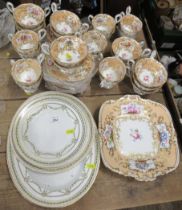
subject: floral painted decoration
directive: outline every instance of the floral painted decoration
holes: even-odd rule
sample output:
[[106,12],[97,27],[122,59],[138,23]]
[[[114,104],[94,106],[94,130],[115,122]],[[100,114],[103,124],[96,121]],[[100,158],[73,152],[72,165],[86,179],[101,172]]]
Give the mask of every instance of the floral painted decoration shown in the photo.
[[149,171],[147,170],[155,169],[155,164],[153,160],[141,161],[130,160],[129,163],[129,168],[133,169],[131,170],[136,170],[144,172]]
[[108,149],[112,149],[114,147],[114,143],[112,139],[112,135],[113,129],[111,125],[107,124],[105,129],[102,135],[103,137],[104,143],[107,145]]
[[24,42],[22,43],[29,41],[33,40],[33,39],[31,34],[23,34],[18,38],[16,39],[17,43],[21,43]]
[[130,135],[132,138],[132,139],[134,142],[139,141],[143,138],[142,137],[139,131],[139,129],[131,129],[130,132],[131,130]]
[[159,132],[160,136],[160,148],[169,148],[170,146],[169,142],[170,140],[171,135],[167,129],[165,124],[161,123],[162,124],[159,124],[156,126]]
[[121,114],[138,114],[142,113],[144,109],[143,106],[137,104],[131,103],[130,103],[126,105],[121,105]]

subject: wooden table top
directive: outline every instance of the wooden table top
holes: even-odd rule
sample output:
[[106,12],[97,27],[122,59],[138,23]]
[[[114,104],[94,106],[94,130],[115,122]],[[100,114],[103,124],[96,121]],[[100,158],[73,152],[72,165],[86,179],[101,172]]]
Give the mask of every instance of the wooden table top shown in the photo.
[[[136,181],[132,178],[121,176],[110,171],[104,167],[102,160],[99,172],[95,182],[89,191],[81,200],[70,206],[65,208],[65,210],[111,210],[154,204],[182,200],[182,189],[181,185],[182,175],[182,162],[180,162],[179,167],[173,172],[164,176],[158,177],[156,181],[150,182],[140,182]],[[8,130],[13,116],[18,108],[25,100],[28,96],[15,84],[10,75],[10,58],[18,58],[17,54],[15,53],[10,44],[0,51],[0,209],[5,210],[5,209],[20,210],[34,210],[43,209],[43,208],[36,206],[25,200],[18,192],[14,186],[11,179],[7,168],[6,157],[6,146]],[[123,81],[117,86],[110,90],[103,89],[99,88],[99,78],[96,76],[92,81],[90,90],[77,97],[87,105],[93,115],[97,123],[98,121],[98,115],[101,104],[109,99],[117,99],[126,94],[132,94],[133,92],[132,87],[128,78]],[[165,104],[165,99],[161,90],[160,92],[144,97],[164,104]],[[44,84],[42,84],[39,91],[45,91]]]

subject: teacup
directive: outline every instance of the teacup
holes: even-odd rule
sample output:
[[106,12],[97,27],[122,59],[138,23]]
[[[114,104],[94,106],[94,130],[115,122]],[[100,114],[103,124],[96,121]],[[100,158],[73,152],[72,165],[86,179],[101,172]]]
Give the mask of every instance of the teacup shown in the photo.
[[116,57],[106,57],[100,62],[99,67],[99,72],[101,83],[100,82],[100,87],[108,89],[112,88],[114,86],[123,80],[125,76],[126,72],[126,67],[122,60]]
[[88,48],[88,52],[93,54],[100,53],[105,53],[105,51],[107,47],[108,43],[107,40],[103,34],[96,30],[90,30],[92,31],[88,31],[82,34],[78,34],[77,32],[77,36],[80,36],[82,40],[86,42]]
[[58,10],[56,3],[52,3],[51,6],[52,12],[53,12],[50,18],[50,28],[55,36],[58,37],[59,37],[62,35],[73,35],[77,32],[81,30],[88,30],[89,26],[87,23],[82,24],[79,17],[75,14],[74,13],[67,10]]
[[121,35],[124,36],[135,38],[137,34],[138,33],[142,30],[143,24],[141,20],[137,17],[136,16],[131,14],[131,8],[129,5],[126,10],[126,13],[122,12],[121,13],[116,15],[115,18],[116,23],[119,23],[119,27],[121,31]]
[[93,29],[94,29],[105,35],[106,38],[109,39],[110,39],[110,38],[115,31],[116,22],[115,21],[113,17],[107,14],[99,14],[95,16],[89,15],[88,18],[89,22],[92,23]]
[[153,93],[158,91],[164,84],[167,80],[168,75],[167,71],[163,65],[155,59],[154,59],[156,55],[156,51],[154,51],[150,54],[152,55],[148,58],[143,58],[137,61],[136,63],[133,61],[132,67],[129,72],[134,91],[138,94],[143,95]]
[[127,61],[132,60],[136,60],[142,57],[149,57],[151,54],[151,50],[148,48],[147,48],[143,50],[142,47],[144,46],[144,42],[143,41],[139,43],[140,42],[138,42],[132,38],[126,37],[120,37],[116,39],[115,39],[113,43],[112,44],[112,49],[114,54],[121,59],[126,62]]
[[40,48],[40,42],[44,39],[46,35],[46,31],[45,29],[41,29],[38,33],[33,32],[35,31],[27,30],[23,30],[19,31],[14,34],[8,34],[8,37],[9,39],[12,43],[12,45],[15,50],[20,56],[22,58],[32,58],[36,56],[39,54]]
[[30,94],[31,94],[37,91],[42,79],[42,74],[41,63],[42,63],[44,59],[44,55],[42,54],[41,54],[36,58],[38,59],[20,59],[16,61],[15,60],[11,60],[12,69],[11,70],[11,74],[15,82],[20,88],[24,90],[25,93]]
[[88,53],[87,47],[86,43],[76,36],[61,36],[52,42],[50,46],[48,45],[50,44],[46,43],[42,44],[41,48],[44,53],[51,56],[51,57],[56,65],[66,67],[72,67],[80,64],[86,57]]
[[50,13],[50,9],[51,8],[47,7],[43,10],[42,8],[35,4],[29,3],[24,4],[20,4],[18,7],[14,8],[13,4],[11,2],[7,2],[7,7],[9,10],[13,15],[16,23],[23,29],[32,29],[32,30],[38,27],[45,22],[45,17],[47,17]]

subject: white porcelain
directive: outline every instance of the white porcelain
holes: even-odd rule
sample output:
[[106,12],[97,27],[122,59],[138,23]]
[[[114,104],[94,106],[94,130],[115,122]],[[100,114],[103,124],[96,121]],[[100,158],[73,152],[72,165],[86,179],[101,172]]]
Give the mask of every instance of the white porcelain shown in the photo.
[[43,173],[33,170],[17,155],[12,145],[11,128],[9,131],[7,149],[7,161],[10,174],[14,184],[17,189],[23,197],[32,203],[43,207],[47,207],[51,208],[56,207],[65,207],[74,203],[86,194],[93,184],[97,175],[99,168],[100,161],[100,157],[99,146],[96,138],[95,138],[92,146],[83,160],[78,163],[68,170],[51,174]]
[[58,170],[62,170],[68,168],[77,163],[84,158],[92,144],[95,131],[94,122],[91,114],[85,105],[75,97],[55,92],[45,92],[34,96],[30,99],[22,104],[16,113],[13,119],[12,135],[14,147],[19,156],[32,165],[39,168],[50,172]]

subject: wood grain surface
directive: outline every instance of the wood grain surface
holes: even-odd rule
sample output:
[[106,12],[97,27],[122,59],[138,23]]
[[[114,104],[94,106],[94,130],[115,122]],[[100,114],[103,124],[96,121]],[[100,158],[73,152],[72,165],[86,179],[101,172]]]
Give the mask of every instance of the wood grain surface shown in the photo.
[[[140,182],[136,181],[132,178],[127,178],[114,173],[105,168],[101,161],[99,173],[94,184],[90,190],[81,200],[70,206],[65,208],[65,210],[110,210],[126,208],[173,201],[182,200],[182,189],[181,185],[182,175],[182,165],[181,161],[177,170],[165,176],[159,177],[155,182]],[[10,75],[11,68],[10,63],[10,58],[17,58],[16,52],[15,54],[9,44],[6,49],[3,49],[0,53],[0,210],[32,210],[45,209],[34,205],[25,200],[18,192],[14,186],[9,175],[6,162],[6,146],[8,130],[13,116],[18,108],[28,96],[15,84]],[[91,83],[91,87],[87,92],[82,95],[76,96],[87,105],[93,115],[96,122],[98,121],[98,115],[100,107],[105,100],[113,99],[117,99],[126,94],[133,94],[132,87],[128,78],[127,78],[117,86],[110,90],[107,90],[99,88],[99,79],[97,75]],[[161,92],[143,97],[156,101],[165,105],[165,100],[161,89]],[[42,83],[39,92],[47,90],[44,87],[44,83]]]

